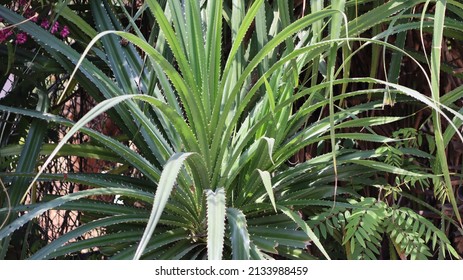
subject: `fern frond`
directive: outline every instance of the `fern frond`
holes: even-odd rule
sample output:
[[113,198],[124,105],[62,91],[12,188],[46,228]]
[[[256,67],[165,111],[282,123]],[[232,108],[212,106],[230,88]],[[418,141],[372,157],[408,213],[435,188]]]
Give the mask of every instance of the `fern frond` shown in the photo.
[[450,255],[458,259],[460,258],[451,245],[450,241],[444,232],[438,228],[428,220],[410,209],[403,207],[399,208],[391,208],[391,214],[385,222],[386,226],[386,232],[397,251],[401,256],[409,258],[413,260],[418,259],[426,259],[433,256],[431,250],[435,251],[437,247],[437,244],[442,244],[444,250],[448,251]]
[[355,205],[361,206],[363,207],[354,209],[349,217],[346,217],[347,222],[345,230],[343,245],[346,245],[347,254],[352,259],[376,259],[374,252],[378,252],[377,247],[382,242],[383,221],[387,216],[387,205],[383,202],[379,202],[373,198],[363,198]]
[[322,212],[311,218],[308,223],[313,229],[315,234],[320,238],[326,239],[330,236],[340,243],[345,246],[347,256],[351,259],[376,259],[380,252],[378,245],[382,240],[382,235],[384,231],[382,222],[387,216],[387,207],[385,203],[376,200],[372,198],[361,198],[360,201],[351,200],[351,208],[345,206],[326,209]]

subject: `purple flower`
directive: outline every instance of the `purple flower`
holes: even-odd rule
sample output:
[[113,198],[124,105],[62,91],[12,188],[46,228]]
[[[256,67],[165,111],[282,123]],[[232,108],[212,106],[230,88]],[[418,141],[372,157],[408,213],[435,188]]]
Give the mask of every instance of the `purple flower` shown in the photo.
[[68,26],[65,25],[62,29],[60,33],[60,34],[62,38],[66,38],[70,33]]
[[9,29],[4,29],[0,30],[0,43],[2,43],[7,40],[9,39],[9,37],[14,33],[10,30],[12,29],[7,28]]
[[38,18],[38,14],[35,13],[32,8],[29,7],[25,12],[24,15],[25,17],[30,19],[31,21],[36,22],[37,22]]
[[20,6],[24,6],[27,2],[27,0],[20,0],[18,1]]
[[27,34],[25,33],[20,33],[16,35],[16,39],[15,42],[17,45],[24,44],[27,40]]
[[52,27],[51,29],[51,33],[53,34],[57,32],[59,28],[59,23],[57,22],[55,22]]
[[48,29],[50,26],[50,24],[48,20],[47,19],[43,19],[40,26],[45,29]]

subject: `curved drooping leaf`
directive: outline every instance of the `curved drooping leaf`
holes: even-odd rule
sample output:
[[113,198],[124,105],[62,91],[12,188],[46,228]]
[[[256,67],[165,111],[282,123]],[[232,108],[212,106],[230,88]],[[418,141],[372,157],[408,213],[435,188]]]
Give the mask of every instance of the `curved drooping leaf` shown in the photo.
[[133,259],[138,260],[142,256],[143,252],[150,240],[158,222],[166,205],[176,181],[179,172],[183,165],[183,163],[192,153],[179,153],[172,156],[166,164],[162,173],[154,199],[153,205],[149,220],[144,233],[141,239],[134,256]]
[[269,172],[267,171],[263,171],[258,169],[257,171],[258,171],[263,183],[266,190],[267,194],[269,197],[273,207],[274,207],[275,212],[277,211],[276,206],[275,198],[274,195],[271,182],[271,176]]
[[2,229],[0,231],[0,240],[8,236],[15,231],[35,217],[49,210],[64,204],[67,202],[94,195],[125,195],[131,197],[138,198],[147,195],[151,196],[151,195],[139,190],[134,190],[123,188],[99,188],[97,189],[85,190],[56,198],[51,201],[40,204],[28,210],[28,212],[13,221]]
[[[91,230],[95,229],[99,227],[104,227],[116,224],[137,222],[138,223],[146,222],[147,216],[144,217],[139,215],[114,215],[116,216],[111,216],[90,222],[73,230],[73,231],[64,234],[34,254],[30,259],[33,260],[46,259],[51,253],[56,252],[56,250],[73,239],[78,237]],[[92,247],[92,244],[87,244],[87,246]]]
[[307,235],[315,244],[317,247],[323,254],[327,259],[330,259],[329,255],[328,255],[323,246],[320,242],[318,238],[310,228],[305,221],[304,221],[296,214],[292,211],[287,208],[282,206],[278,206],[278,207],[281,211],[295,222]]

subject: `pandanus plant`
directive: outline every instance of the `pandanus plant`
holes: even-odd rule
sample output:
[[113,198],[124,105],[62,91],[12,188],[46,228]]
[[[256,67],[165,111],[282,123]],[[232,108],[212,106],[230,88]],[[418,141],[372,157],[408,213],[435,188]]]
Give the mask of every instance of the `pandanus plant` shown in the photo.
[[[33,254],[32,259],[54,258],[94,247],[114,259],[138,258],[155,259],[265,259],[279,257],[299,259],[330,258],[320,241],[320,225],[306,218],[327,208],[339,213],[351,209],[354,214],[373,207],[386,211],[385,204],[376,201],[365,203],[348,202],[342,197],[358,197],[356,190],[371,183],[366,178],[379,171],[421,178],[435,176],[408,170],[378,161],[382,152],[343,148],[346,140],[391,143],[401,140],[375,134],[371,127],[398,121],[399,117],[364,117],[365,113],[383,108],[383,101],[377,98],[347,108],[335,105],[360,96],[399,93],[416,98],[442,113],[438,105],[415,91],[397,84],[372,78],[349,78],[348,71],[352,42],[374,43],[404,55],[401,49],[379,40],[417,26],[403,25],[380,34],[374,39],[362,39],[358,36],[381,21],[391,23],[396,15],[423,1],[387,2],[374,10],[376,16],[365,14],[349,22],[344,12],[353,10],[357,1],[335,1],[325,8],[322,1],[310,1],[310,13],[295,21],[287,1],[224,1],[146,1],[135,16],[130,16],[121,1],[89,0],[98,33],[81,54],[40,27],[1,6],[0,16],[28,34],[65,69],[72,73],[69,83],[74,79],[100,103],[76,123],[46,112],[1,106],[0,110],[35,118],[20,157],[16,174],[3,174],[8,186],[11,207],[4,207],[1,213],[27,211],[22,216],[10,215],[0,233],[3,256],[7,250],[12,233],[38,215],[50,209],[70,209],[90,214],[91,220],[48,244]],[[91,138],[89,157],[102,158],[136,170],[137,176],[118,174],[44,174],[45,168],[64,146],[70,154],[80,148],[65,143],[78,130]],[[20,205],[36,181],[64,180],[86,185],[92,188],[30,205]],[[31,174],[43,143],[41,135],[54,124],[69,126],[69,132],[54,148],[31,181]],[[125,136],[113,138],[85,126],[90,120],[107,111]],[[296,165],[290,161],[296,153],[308,145],[319,146],[319,154]],[[143,14],[154,20],[149,38],[145,38],[135,21]],[[63,14],[86,34],[95,34],[94,29],[64,8]],[[102,194],[119,195],[124,202],[110,203],[85,198]],[[349,91],[347,84],[381,84],[387,88]],[[426,225],[446,249],[453,252],[448,240],[431,224]],[[69,242],[95,228],[103,228],[105,233],[97,237]],[[366,248],[364,237],[353,234],[342,242],[349,251],[355,239]],[[125,32],[114,9],[126,14],[132,33]],[[142,201],[146,207],[135,208],[125,201]],[[106,64],[111,71],[105,72],[95,65],[95,61]],[[404,148],[403,152],[428,156],[422,152]],[[339,50],[345,55],[346,63],[337,61]],[[366,127],[365,131],[351,132],[360,127]]]

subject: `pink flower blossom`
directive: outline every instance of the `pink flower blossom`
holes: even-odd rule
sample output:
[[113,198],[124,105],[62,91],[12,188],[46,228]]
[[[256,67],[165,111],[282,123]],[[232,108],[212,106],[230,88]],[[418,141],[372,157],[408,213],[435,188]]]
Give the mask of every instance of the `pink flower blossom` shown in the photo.
[[51,33],[53,34],[57,32],[59,28],[59,23],[57,22],[55,22],[52,27],[51,29]]
[[16,35],[16,39],[15,42],[17,45],[24,44],[27,40],[27,34],[25,33],[20,33]]
[[40,26],[45,29],[48,29],[50,26],[50,24],[48,20],[47,19],[43,19]]
[[35,13],[32,8],[29,7],[25,12],[24,15],[25,17],[30,19],[33,22],[37,22],[38,18],[38,14]]
[[60,33],[60,34],[62,38],[66,38],[70,33],[68,26],[65,25],[62,29]]
[[12,29],[3,29],[1,30],[0,31],[0,43],[2,43],[9,39],[9,37],[14,33],[10,30]]
[[17,3],[21,6],[24,6],[27,2],[27,0],[19,0],[18,2],[20,3]]

